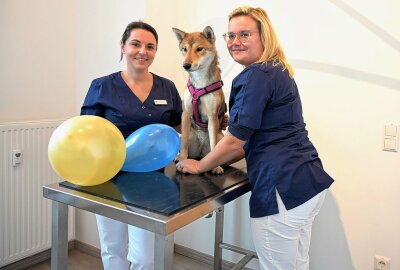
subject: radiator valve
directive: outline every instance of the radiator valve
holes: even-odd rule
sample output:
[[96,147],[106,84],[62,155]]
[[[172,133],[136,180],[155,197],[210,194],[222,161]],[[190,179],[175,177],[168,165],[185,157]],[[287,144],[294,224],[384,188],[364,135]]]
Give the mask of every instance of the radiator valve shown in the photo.
[[16,149],[18,150],[13,150],[12,153],[12,162],[13,166],[17,166],[18,164],[22,163],[22,154],[21,150]]

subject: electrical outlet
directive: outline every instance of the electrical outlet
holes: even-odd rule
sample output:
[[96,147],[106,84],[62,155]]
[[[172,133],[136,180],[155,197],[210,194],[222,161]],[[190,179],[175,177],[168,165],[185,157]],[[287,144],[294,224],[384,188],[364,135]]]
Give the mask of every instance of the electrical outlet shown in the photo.
[[383,256],[375,255],[374,260],[374,270],[390,270],[390,258],[385,257]]

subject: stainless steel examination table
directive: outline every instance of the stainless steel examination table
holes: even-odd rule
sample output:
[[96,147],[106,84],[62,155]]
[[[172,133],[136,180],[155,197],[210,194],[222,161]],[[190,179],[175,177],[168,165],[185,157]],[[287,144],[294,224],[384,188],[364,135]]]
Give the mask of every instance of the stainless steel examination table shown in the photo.
[[51,270],[67,269],[68,245],[68,205],[130,224],[151,231],[155,233],[155,240],[154,253],[156,270],[173,268],[174,231],[187,225],[200,218],[205,216],[214,211],[216,212],[214,255],[214,269],[222,269],[222,247],[235,251],[234,247],[223,243],[223,231],[224,205],[246,193],[250,190],[246,172],[246,166],[243,161],[230,166],[224,167],[225,171],[223,175],[219,176],[210,174],[192,175],[176,172],[175,165],[171,164],[159,171],[144,173],[120,173],[109,181],[101,185],[85,187],[74,185],[68,182],[52,184],[43,187],[43,196],[52,200],[52,231]]

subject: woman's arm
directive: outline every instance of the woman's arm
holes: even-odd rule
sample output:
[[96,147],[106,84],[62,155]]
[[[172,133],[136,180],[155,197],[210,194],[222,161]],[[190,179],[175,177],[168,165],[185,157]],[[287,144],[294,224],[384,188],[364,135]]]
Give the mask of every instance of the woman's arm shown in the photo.
[[231,134],[228,129],[225,135],[217,144],[214,149],[203,158],[199,161],[190,159],[183,160],[176,164],[177,170],[186,173],[197,174],[208,171],[220,165],[233,163],[243,158],[244,156],[244,152],[243,147],[246,141],[242,141]]

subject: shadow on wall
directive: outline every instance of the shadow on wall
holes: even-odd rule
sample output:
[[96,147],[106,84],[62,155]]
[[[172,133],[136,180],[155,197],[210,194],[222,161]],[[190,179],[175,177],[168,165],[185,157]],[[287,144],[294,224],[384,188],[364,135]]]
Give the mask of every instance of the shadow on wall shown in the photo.
[[328,190],[324,203],[314,223],[310,251],[310,269],[314,269],[335,270],[339,269],[344,270],[354,270],[355,268],[353,265],[346,237],[340,217],[340,212],[337,204],[331,192]]

